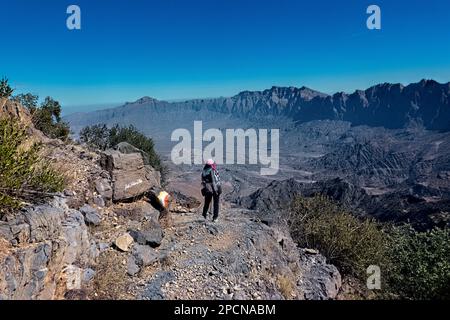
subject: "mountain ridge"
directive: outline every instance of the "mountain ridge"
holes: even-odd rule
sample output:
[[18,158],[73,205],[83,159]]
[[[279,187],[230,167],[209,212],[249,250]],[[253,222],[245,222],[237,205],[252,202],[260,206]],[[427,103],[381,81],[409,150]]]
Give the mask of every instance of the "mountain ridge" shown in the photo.
[[[352,93],[338,92],[330,95],[305,87],[283,87],[273,86],[262,91],[243,91],[231,97],[186,100],[181,102],[169,102],[145,96],[133,102],[127,102],[123,106],[86,113],[79,113],[66,116],[66,120],[77,127],[106,121],[120,123],[128,114],[138,112],[145,108],[155,112],[176,111],[214,112],[231,115],[234,117],[254,119],[270,117],[286,117],[300,123],[316,120],[341,120],[350,122],[354,125],[380,126],[392,129],[403,128],[412,122],[421,124],[428,130],[450,131],[450,83],[440,83],[434,80],[423,80],[405,86],[399,83],[383,83],[372,86],[364,90],[356,90]],[[90,118],[88,122],[84,118]]]

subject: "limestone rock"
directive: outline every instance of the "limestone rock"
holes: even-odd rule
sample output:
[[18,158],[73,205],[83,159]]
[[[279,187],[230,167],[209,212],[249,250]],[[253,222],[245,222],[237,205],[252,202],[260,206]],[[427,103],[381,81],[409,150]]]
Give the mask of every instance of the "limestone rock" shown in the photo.
[[88,205],[84,205],[84,206],[79,209],[79,210],[84,216],[86,223],[86,224],[95,226],[99,225],[101,221],[101,217],[97,210],[92,207]]
[[155,248],[161,245],[161,242],[164,236],[164,233],[159,223],[153,220],[142,230],[130,230],[130,234],[137,243],[143,245],[148,245]]
[[88,268],[83,271],[83,276],[82,281],[86,283],[92,281],[96,273],[93,269],[89,268]]
[[125,154],[115,150],[107,150],[101,154],[101,164],[104,169],[108,170],[112,178],[113,184],[113,200],[118,201],[132,198],[144,194],[152,187],[159,184],[159,177],[151,167],[144,165],[143,156],[139,153],[135,153]]
[[0,256],[0,299],[53,299],[57,293],[57,288],[61,286],[64,291],[70,282],[65,276],[67,267],[76,264],[87,266],[95,264],[95,260],[98,254],[95,244],[90,238],[83,216],[79,211],[68,208],[64,198],[56,197],[48,204],[27,207],[17,213],[1,224],[1,229],[9,229],[11,233],[5,232],[9,236],[21,246],[12,247]]
[[97,196],[93,198],[93,200],[94,204],[98,206],[99,207],[105,207],[106,205],[105,201],[101,196]]
[[23,214],[25,222],[29,225],[30,231],[30,238],[31,242],[38,242],[57,237],[60,234],[61,230],[62,221],[64,220],[64,210],[57,206],[47,204],[40,206],[32,207],[24,209]]
[[83,214],[86,224],[91,225],[99,225],[101,220],[101,217],[97,210],[92,207],[88,205],[86,205],[79,209],[79,211]]
[[116,247],[123,251],[128,251],[130,246],[133,242],[134,241],[130,234],[128,233],[124,233],[126,234],[123,234],[116,239],[115,242]]
[[135,257],[132,255],[128,258],[127,265],[127,271],[128,275],[133,276],[134,276],[139,273],[140,269],[140,268],[137,264]]
[[105,200],[111,200],[113,196],[113,190],[111,184],[109,180],[105,178],[100,178],[95,181],[95,188],[99,195]]
[[144,267],[152,264],[158,260],[158,255],[156,251],[152,248],[146,245],[135,244],[133,247],[132,254],[135,258],[136,262],[139,266]]
[[326,263],[325,257],[319,254],[312,254],[305,250],[300,250],[301,255],[300,257],[302,272],[302,276],[301,280],[305,300],[322,300],[335,299],[342,285],[341,275],[335,266]]

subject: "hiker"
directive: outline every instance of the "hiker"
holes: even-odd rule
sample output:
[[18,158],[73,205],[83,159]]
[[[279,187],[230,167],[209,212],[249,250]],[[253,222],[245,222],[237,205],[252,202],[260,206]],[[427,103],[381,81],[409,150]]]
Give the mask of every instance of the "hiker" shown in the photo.
[[211,201],[213,199],[213,223],[217,220],[219,212],[219,205],[220,195],[222,191],[220,181],[219,175],[216,164],[213,159],[208,159],[203,169],[202,174],[202,188],[201,193],[205,198],[203,210],[203,216],[206,220]]

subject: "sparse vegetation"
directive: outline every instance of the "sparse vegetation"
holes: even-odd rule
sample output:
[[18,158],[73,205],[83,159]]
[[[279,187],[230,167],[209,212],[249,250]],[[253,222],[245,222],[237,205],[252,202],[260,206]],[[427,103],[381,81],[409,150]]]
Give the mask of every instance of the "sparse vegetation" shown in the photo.
[[36,110],[32,113],[33,123],[36,128],[40,130],[46,135],[51,138],[55,138],[64,140],[67,139],[70,133],[70,129],[68,124],[62,121],[61,116],[61,106],[59,102],[50,97],[46,97],[44,101],[39,108],[34,109]]
[[59,102],[50,97],[46,97],[39,107],[38,103],[39,97],[30,93],[26,94],[20,94],[13,97],[13,100],[18,102],[28,109],[32,117],[32,121],[35,128],[43,132],[47,136],[51,138],[66,140],[70,133],[70,126],[61,119],[61,106]]
[[337,205],[325,196],[317,195],[310,198],[297,197],[292,204],[289,222],[292,236],[299,246],[317,249],[345,275],[359,279],[363,287],[367,278],[366,270],[369,265],[379,265],[382,273],[382,291],[378,292],[379,297],[388,298],[413,299],[450,299],[450,233],[448,229],[435,229],[425,232],[418,232],[408,225],[397,227],[382,225],[367,219],[359,219]]
[[109,139],[110,131],[106,124],[97,124],[90,126],[84,127],[80,132],[80,140],[85,143],[92,147],[97,148],[101,150],[106,150],[110,145]]
[[29,110],[32,115],[36,110],[38,106],[38,101],[39,97],[30,93],[26,93],[28,94],[19,94],[13,97],[13,100],[19,103],[25,107]]
[[318,195],[310,198],[297,197],[293,202],[289,223],[292,235],[296,242],[302,247],[314,248],[319,250],[329,261],[337,266],[342,273],[362,278],[366,278],[366,270],[369,265],[387,266],[387,243],[386,236],[374,221],[366,219],[361,221],[350,213],[342,209],[325,196]]
[[276,280],[277,285],[281,293],[286,300],[293,299],[294,296],[295,298],[296,287],[297,289],[295,279],[286,275],[283,274],[278,276]]
[[12,209],[20,207],[23,201],[28,201],[32,202],[40,199],[44,197],[49,193],[61,191],[64,185],[64,179],[51,168],[50,164],[43,159],[40,155],[41,146],[36,143],[29,144],[27,130],[23,126],[14,119],[2,118],[0,122],[0,214]]
[[449,229],[440,229],[436,228],[426,232],[418,232],[407,225],[395,228],[389,233],[392,265],[392,270],[389,274],[389,280],[390,290],[396,294],[399,298],[408,299],[450,299],[450,233]]
[[118,254],[114,252],[110,252],[106,251],[101,253],[98,259],[98,263],[93,285],[93,290],[95,294],[92,298],[96,300],[111,300],[124,299],[123,295],[127,292],[128,278],[126,275],[126,267],[122,262],[123,258]]
[[104,123],[91,126],[87,126],[80,131],[80,140],[89,145],[102,150],[113,147],[122,142],[127,142],[137,148],[145,152],[148,157],[147,163],[157,170],[161,171],[162,176],[164,176],[165,168],[163,167],[160,159],[154,148],[154,143],[152,139],[146,136],[131,125],[127,127],[122,127],[117,124],[111,128],[108,128]]

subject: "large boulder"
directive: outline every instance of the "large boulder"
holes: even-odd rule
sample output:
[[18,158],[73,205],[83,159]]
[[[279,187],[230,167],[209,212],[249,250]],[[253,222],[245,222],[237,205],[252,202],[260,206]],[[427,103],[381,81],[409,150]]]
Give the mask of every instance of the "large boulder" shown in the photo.
[[25,125],[30,125],[32,122],[32,118],[30,113],[28,109],[24,107],[19,103],[2,97],[1,99],[0,97],[0,118],[3,117],[11,117],[14,119],[16,119],[21,123]]
[[127,142],[120,142],[120,143],[116,145],[113,149],[118,151],[122,153],[123,154],[133,154],[137,153],[141,154],[143,161],[146,173],[146,178],[155,186],[159,186],[160,184],[160,178],[161,180],[160,172],[156,170],[152,167],[150,162],[150,158],[148,154],[142,150],[135,147]]
[[150,166],[144,164],[144,160],[142,155],[140,152],[130,153],[123,153],[117,150],[108,150],[102,153],[100,161],[103,168],[109,172],[112,178],[113,185],[112,188],[112,197],[114,201],[120,201],[136,197],[145,194],[150,188],[160,185],[160,174]]
[[153,186],[151,187],[160,187],[161,185],[161,173],[149,165],[144,165],[145,175],[146,180]]
[[113,149],[118,151],[124,154],[128,154],[139,153],[142,155],[144,163],[144,165],[150,165],[150,161],[149,157],[147,153],[135,147],[127,142],[120,142],[120,143],[116,145]]

